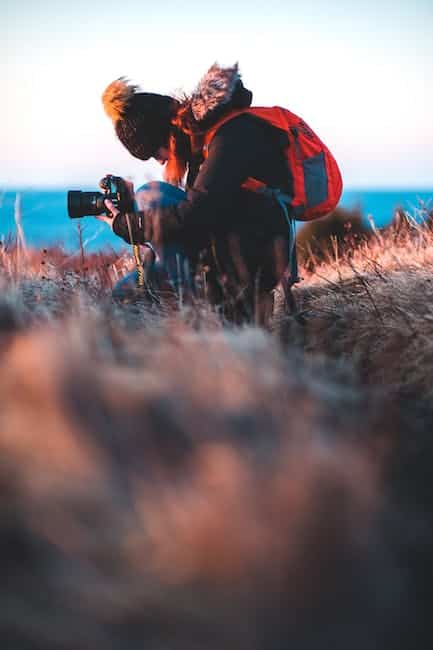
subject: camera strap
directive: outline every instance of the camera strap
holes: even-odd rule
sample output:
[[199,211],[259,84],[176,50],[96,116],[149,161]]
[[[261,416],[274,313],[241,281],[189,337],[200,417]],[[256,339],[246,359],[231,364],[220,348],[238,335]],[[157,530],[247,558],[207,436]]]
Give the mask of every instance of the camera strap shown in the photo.
[[130,217],[128,213],[125,213],[129,236],[133,251],[133,254],[136,266],[137,272],[137,286],[142,289],[145,285],[145,280],[143,267],[141,261],[140,252],[138,244],[135,244],[133,240],[132,230],[130,221]]
[[133,253],[136,265],[138,277],[137,278],[137,286],[141,288],[144,287],[145,283],[144,276],[144,272],[140,256],[139,246],[137,244],[133,244],[132,249],[133,247]]

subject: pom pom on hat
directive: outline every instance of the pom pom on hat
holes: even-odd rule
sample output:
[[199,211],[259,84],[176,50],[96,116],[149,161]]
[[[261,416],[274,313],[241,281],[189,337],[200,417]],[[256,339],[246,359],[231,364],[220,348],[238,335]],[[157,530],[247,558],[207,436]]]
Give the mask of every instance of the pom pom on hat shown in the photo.
[[128,105],[138,88],[138,86],[129,83],[126,77],[121,77],[109,84],[102,95],[102,102],[106,113],[114,123],[123,118],[127,109]]

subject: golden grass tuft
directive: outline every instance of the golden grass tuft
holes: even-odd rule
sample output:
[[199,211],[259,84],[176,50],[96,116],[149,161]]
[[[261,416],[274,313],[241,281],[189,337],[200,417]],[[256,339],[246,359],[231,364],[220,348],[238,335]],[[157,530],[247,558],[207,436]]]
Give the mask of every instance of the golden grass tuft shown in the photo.
[[308,266],[300,271],[305,280],[295,289],[299,308],[305,318],[303,327],[291,319],[285,319],[286,330],[282,327],[286,341],[296,342],[310,354],[320,354],[347,361],[355,365],[364,381],[372,385],[381,385],[394,392],[409,393],[427,399],[432,398],[433,392],[430,376],[433,358],[433,233],[429,226],[406,220],[400,221],[383,231],[375,230],[370,238],[359,241],[357,245],[335,248],[333,257],[327,247],[326,258],[310,256]]
[[360,211],[338,208],[326,218],[304,224],[297,235],[298,260],[303,267],[311,270],[320,262],[329,261],[346,249],[355,247],[364,240],[368,239],[372,234],[372,229],[364,220]]

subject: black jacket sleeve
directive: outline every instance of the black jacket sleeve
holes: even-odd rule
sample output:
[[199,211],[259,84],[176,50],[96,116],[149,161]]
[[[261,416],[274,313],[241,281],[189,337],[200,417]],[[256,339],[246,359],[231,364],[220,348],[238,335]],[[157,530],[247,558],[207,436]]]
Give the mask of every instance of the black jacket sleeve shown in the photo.
[[112,225],[112,229],[115,234],[123,239],[130,244],[143,244],[150,239],[146,239],[145,224],[145,215],[141,212],[136,212],[134,213],[119,213],[114,219]]
[[221,213],[225,211],[238,193],[242,184],[252,173],[253,161],[262,155],[260,128],[255,121],[248,116],[242,115],[223,125],[217,132],[209,146],[208,156],[202,165],[193,186],[187,193],[187,199],[171,209],[177,216],[179,223],[187,228],[197,225],[208,226],[218,223]]

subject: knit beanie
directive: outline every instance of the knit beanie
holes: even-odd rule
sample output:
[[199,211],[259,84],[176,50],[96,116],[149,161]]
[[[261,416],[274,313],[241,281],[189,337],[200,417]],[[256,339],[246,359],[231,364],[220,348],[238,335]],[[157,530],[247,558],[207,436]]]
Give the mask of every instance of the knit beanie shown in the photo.
[[109,84],[102,96],[102,100],[105,111],[112,121],[118,138],[133,156],[142,160],[146,160],[153,156],[161,146],[167,146],[169,137],[170,121],[175,104],[175,100],[171,97],[152,93],[137,92],[139,87],[129,84],[126,78],[122,77]]

